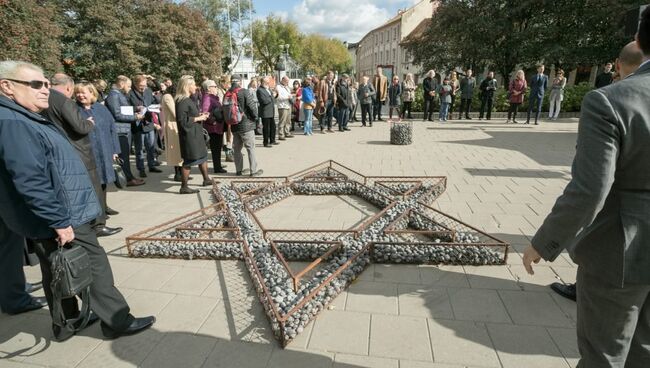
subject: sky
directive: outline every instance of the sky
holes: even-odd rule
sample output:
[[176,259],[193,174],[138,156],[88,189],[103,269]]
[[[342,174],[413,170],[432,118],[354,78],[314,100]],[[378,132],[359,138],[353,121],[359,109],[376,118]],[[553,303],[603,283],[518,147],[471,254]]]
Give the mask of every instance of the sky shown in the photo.
[[301,31],[305,33],[319,33],[328,37],[336,38],[342,41],[357,42],[369,31],[384,23],[397,14],[397,10],[409,7],[422,0],[253,0],[253,6],[256,12],[254,18],[264,18],[269,14],[273,13],[285,19],[297,23]]

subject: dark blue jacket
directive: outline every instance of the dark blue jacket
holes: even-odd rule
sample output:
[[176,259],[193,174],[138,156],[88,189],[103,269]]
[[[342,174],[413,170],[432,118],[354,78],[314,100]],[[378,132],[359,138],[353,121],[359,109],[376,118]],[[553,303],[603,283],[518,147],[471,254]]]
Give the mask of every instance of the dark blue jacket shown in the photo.
[[115,121],[109,110],[99,102],[95,102],[89,109],[85,109],[83,106],[79,106],[79,111],[85,120],[91,116],[95,123],[94,129],[89,133],[89,137],[99,179],[102,184],[109,184],[115,181],[115,175],[113,167],[113,155],[121,152],[115,125]]
[[131,131],[132,125],[138,124],[135,114],[130,115],[122,114],[121,107],[133,107],[126,95],[116,88],[112,88],[109,93],[105,101],[105,105],[113,115],[116,123],[116,130],[118,135],[130,135]]
[[[135,88],[132,88],[128,95],[129,102],[133,105],[136,113],[140,106],[147,108],[155,102],[151,88],[146,87],[143,93],[138,92]],[[149,132],[154,130],[154,125],[152,121],[151,113],[147,112],[142,122],[134,128],[133,132]],[[201,99],[197,100],[201,102]]]
[[87,223],[96,218],[100,212],[99,203],[85,166],[77,152],[59,128],[40,115],[30,112],[4,96],[0,96],[0,216],[11,230],[26,238],[37,239],[54,238],[54,228],[76,227]]

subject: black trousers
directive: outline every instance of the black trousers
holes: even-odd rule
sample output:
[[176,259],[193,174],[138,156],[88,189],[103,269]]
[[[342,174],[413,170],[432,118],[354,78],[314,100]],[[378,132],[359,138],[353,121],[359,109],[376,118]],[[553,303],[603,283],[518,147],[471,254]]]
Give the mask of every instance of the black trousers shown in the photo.
[[378,99],[373,99],[373,110],[372,112],[374,120],[381,120],[381,113],[383,102]]
[[89,170],[88,173],[99,201],[101,208],[101,212],[99,216],[95,220],[90,223],[93,228],[100,228],[106,226],[106,206],[107,208],[106,199],[106,194],[102,187],[96,168],[95,169]]
[[12,313],[21,310],[31,302],[31,296],[25,291],[26,283],[25,275],[23,269],[24,260],[25,242],[24,238],[10,230],[0,218],[0,268],[2,275],[0,278],[0,307],[2,311]]
[[432,120],[432,116],[434,111],[434,100],[433,98],[427,99],[425,97],[424,102],[424,109],[423,120]]
[[518,114],[518,109],[521,104],[519,103],[510,103],[509,111],[508,112],[508,116],[507,120],[510,120],[512,115],[513,120],[516,120],[517,112]]
[[361,104],[362,125],[366,127],[366,114],[368,118],[368,123],[371,125],[373,121],[372,106],[371,104]]
[[[99,317],[103,325],[117,332],[126,330],[132,322],[134,317],[130,313],[130,308],[123,296],[114,285],[113,274],[104,248],[99,245],[96,235],[90,225],[86,224],[74,229],[75,235],[73,243],[85,249],[91,261],[93,282],[90,288],[90,309]],[[54,302],[50,286],[52,279],[51,254],[59,247],[55,239],[28,239],[39,258],[43,279],[43,287],[49,306]],[[75,318],[80,314],[76,298],[63,299],[62,306],[66,318]]]
[[130,135],[123,134],[118,135],[121,152],[119,155],[123,163],[121,166],[124,173],[126,177],[127,181],[133,180],[134,177],[131,171],[130,161],[130,157],[131,143]]
[[404,101],[403,104],[402,117],[405,118],[412,118],[412,114],[411,116],[412,110],[412,101]]
[[213,172],[221,168],[221,152],[223,144],[223,134],[213,133],[209,134],[210,139],[209,143],[212,157],[213,165]]
[[459,119],[462,118],[463,112],[465,113],[465,117],[469,119],[469,114],[471,110],[471,99],[461,98],[461,103],[459,111]]
[[263,132],[263,143],[265,147],[269,144],[275,143],[276,129],[275,122],[274,118],[262,118]]
[[457,96],[452,94],[451,97],[451,102],[449,107],[449,111],[448,112],[450,117],[452,116],[454,108],[455,101]]
[[493,98],[491,97],[483,97],[481,103],[480,113],[479,114],[479,118],[483,118],[485,110],[487,109],[486,116],[487,120],[491,120],[491,113],[493,105]]

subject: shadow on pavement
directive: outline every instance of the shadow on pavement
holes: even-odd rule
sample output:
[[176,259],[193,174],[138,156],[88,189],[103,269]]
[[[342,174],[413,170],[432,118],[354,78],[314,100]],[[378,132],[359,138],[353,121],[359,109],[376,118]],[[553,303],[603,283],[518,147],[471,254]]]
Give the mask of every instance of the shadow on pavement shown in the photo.
[[465,168],[465,171],[474,176],[485,176],[508,177],[533,178],[557,178],[570,179],[570,171],[541,170],[531,169],[493,169],[471,168]]

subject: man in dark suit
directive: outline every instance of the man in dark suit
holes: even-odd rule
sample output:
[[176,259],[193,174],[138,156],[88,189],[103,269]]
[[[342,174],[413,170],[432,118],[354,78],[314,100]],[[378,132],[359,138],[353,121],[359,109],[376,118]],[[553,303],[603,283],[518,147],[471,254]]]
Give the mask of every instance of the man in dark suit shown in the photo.
[[572,168],[572,179],[523,254],[524,267],[532,274],[532,263],[542,259],[553,261],[565,249],[569,249],[571,257],[578,264],[577,285],[577,323],[578,345],[581,357],[578,367],[650,367],[650,217],[647,212],[650,207],[650,117],[650,45],[650,7],[643,12],[637,36],[637,42],[644,55],[644,61],[636,72],[624,80],[606,87],[591,91],[583,99],[575,159]]
[[435,97],[439,86],[436,78],[435,77],[435,70],[430,70],[427,74],[423,81],[423,90],[424,106],[423,121],[432,121],[432,113],[433,115]]
[[259,104],[259,116],[262,120],[263,128],[263,143],[264,147],[272,147],[272,145],[277,145],[276,139],[275,113],[274,95],[270,88],[270,77],[265,77],[261,79],[261,84],[256,93]]
[[535,125],[538,125],[538,120],[541,113],[542,105],[544,97],[545,91],[548,85],[548,77],[544,73],[544,65],[537,65],[537,74],[532,77],[530,85],[531,88],[529,98],[529,107],[528,111],[526,124],[530,124],[531,114],[533,110],[533,106],[535,106],[536,113],[535,116]]
[[476,86],[476,81],[472,74],[472,70],[467,68],[465,76],[460,82],[461,102],[459,113],[459,120],[462,119],[463,111],[465,114],[465,118],[469,120],[473,119],[469,115],[471,108],[471,106],[474,90]]
[[[621,81],[636,71],[643,60],[643,54],[635,41],[629,43],[622,49],[616,62],[616,69]],[[560,295],[571,300],[576,301],[576,284],[567,284],[556,282],[550,285],[551,289]]]
[[[62,129],[79,154],[87,169],[96,192],[99,198],[103,198],[102,193],[101,184],[97,172],[96,165],[89,135],[95,126],[94,121],[83,119],[80,114],[78,106],[71,99],[74,92],[74,80],[68,76],[62,73],[56,73],[52,79],[52,87],[49,96],[49,107],[40,113],[50,121]],[[122,230],[122,227],[111,228],[106,226],[106,215],[102,210],[100,214],[94,222],[93,220],[92,226],[98,237],[114,235]]]
[[601,88],[611,84],[613,81],[613,76],[614,74],[612,70],[612,63],[608,63],[604,65],[604,69],[602,73],[597,76],[595,82],[595,88]]

